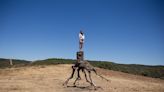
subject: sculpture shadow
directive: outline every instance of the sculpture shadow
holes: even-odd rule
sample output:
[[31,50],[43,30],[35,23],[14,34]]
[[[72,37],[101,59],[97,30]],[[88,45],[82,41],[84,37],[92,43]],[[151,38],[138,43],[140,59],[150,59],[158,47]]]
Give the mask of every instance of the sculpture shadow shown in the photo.
[[98,90],[99,89],[103,90],[103,88],[99,86],[97,86],[96,85],[96,89],[95,88],[95,87],[91,86],[66,86],[69,88],[76,88],[84,90],[94,90]]

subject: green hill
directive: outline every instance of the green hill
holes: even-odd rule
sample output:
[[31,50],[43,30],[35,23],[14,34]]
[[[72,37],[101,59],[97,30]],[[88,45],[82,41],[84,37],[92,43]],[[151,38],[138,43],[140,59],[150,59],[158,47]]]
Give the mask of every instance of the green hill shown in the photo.
[[13,66],[10,65],[9,60],[10,59],[6,59],[0,58],[0,68],[13,67],[15,67],[28,65],[32,62],[24,60],[12,59],[13,65]]
[[103,68],[116,71],[119,71],[132,74],[146,76],[155,78],[159,78],[164,79],[164,66],[151,66],[145,65],[129,64],[120,64],[109,62],[101,61],[103,62],[99,61],[97,62],[91,61],[91,64],[97,67]]
[[32,63],[32,65],[50,65],[63,64],[71,64],[75,63],[76,60],[70,59],[65,59],[53,58],[49,58],[51,59],[39,60],[38,60]]
[[[145,65],[129,64],[119,64],[111,62],[103,61],[89,61],[93,66],[106,69],[117,71],[133,74],[138,75],[146,76],[156,78],[164,79],[164,66],[155,66]],[[13,62],[14,66],[10,66],[9,64],[9,60],[7,59],[0,59],[0,68],[20,66],[24,66],[31,65],[29,66],[33,65],[31,66],[38,65],[48,65],[65,64],[72,64],[76,62],[76,60],[70,59],[65,59],[53,58],[49,58],[51,59],[39,60],[32,62],[23,60],[19,60],[13,59]]]

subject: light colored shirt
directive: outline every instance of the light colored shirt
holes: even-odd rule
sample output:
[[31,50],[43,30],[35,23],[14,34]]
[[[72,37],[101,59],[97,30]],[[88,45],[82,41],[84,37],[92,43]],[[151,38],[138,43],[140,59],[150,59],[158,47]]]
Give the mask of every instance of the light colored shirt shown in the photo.
[[80,32],[79,34],[79,38],[80,40],[84,40],[85,38],[84,33],[83,36]]

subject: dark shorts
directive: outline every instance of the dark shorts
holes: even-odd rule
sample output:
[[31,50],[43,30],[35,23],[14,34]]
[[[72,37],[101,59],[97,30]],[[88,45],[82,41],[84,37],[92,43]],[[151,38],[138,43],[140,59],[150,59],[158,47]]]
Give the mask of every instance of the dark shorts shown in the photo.
[[80,40],[79,43],[82,44],[84,43],[84,40]]

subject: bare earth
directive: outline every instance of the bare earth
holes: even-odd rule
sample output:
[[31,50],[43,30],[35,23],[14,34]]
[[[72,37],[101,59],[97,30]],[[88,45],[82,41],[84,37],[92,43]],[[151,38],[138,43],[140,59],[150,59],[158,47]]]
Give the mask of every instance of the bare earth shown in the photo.
[[81,72],[82,79],[77,82],[77,87],[73,87],[73,83],[76,77],[69,82],[68,85],[70,87],[66,87],[62,85],[66,79],[70,76],[71,72],[71,65],[67,64],[63,64],[59,65],[41,66],[22,67],[16,68],[0,69],[0,92],[164,92],[164,80],[139,76],[129,74],[120,72],[113,71],[102,69],[96,68],[98,72],[99,73],[103,76],[112,81],[108,82],[104,80],[92,73],[93,82],[97,85],[97,90],[93,90],[95,89],[89,85],[85,80],[84,76]]

